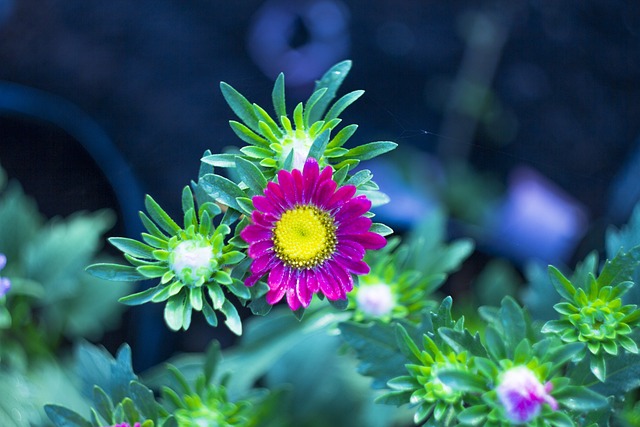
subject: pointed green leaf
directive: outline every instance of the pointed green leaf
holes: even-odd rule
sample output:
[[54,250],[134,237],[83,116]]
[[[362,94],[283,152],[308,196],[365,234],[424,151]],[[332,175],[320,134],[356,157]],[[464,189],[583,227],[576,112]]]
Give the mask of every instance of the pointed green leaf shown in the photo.
[[237,311],[235,307],[229,300],[225,300],[220,310],[226,317],[225,323],[228,328],[235,334],[239,336],[242,335],[242,324],[239,316]]
[[213,174],[208,174],[201,178],[198,184],[208,195],[218,202],[237,210],[241,210],[236,200],[239,197],[246,197],[245,193],[233,182],[221,176]]
[[[246,143],[256,146],[263,147],[268,147],[269,143],[264,137],[259,135],[250,129],[242,123],[231,120],[229,122],[230,126],[233,131],[240,139]],[[211,160],[215,160],[217,159],[222,163],[224,163],[224,158],[215,158]],[[232,167],[230,166],[224,166],[221,164],[220,167]],[[217,166],[213,163],[210,163],[214,166]],[[209,158],[212,156],[208,156],[205,158]],[[202,176],[205,174],[201,174],[198,176]],[[220,156],[226,156],[224,155],[217,155]]]
[[365,160],[369,160],[385,153],[391,151],[397,147],[397,143],[389,141],[377,141],[361,145],[349,150],[345,157],[357,159],[361,161]]
[[145,200],[145,206],[147,211],[153,220],[163,229],[171,235],[175,235],[181,229],[160,206],[150,195],[146,195]]
[[92,427],[90,422],[87,421],[74,411],[57,405],[45,405],[44,410],[51,421],[58,427]]
[[462,392],[481,393],[488,391],[488,386],[481,378],[469,372],[455,369],[443,369],[438,371],[437,376],[439,380],[452,389]]
[[356,124],[352,124],[347,126],[346,126],[340,130],[332,140],[328,143],[328,148],[333,148],[340,147],[354,134],[358,127]]
[[247,185],[254,195],[258,194],[262,194],[267,185],[267,181],[266,179],[260,170],[255,164],[240,157],[236,158],[236,169],[242,181]]
[[258,127],[258,120],[252,105],[247,99],[231,86],[225,82],[221,82],[220,86],[223,96],[230,107],[237,116],[252,130],[257,131]]
[[121,251],[135,257],[142,258],[150,259],[154,259],[153,254],[154,248],[147,245],[136,240],[120,237],[112,237],[107,239],[110,243]]
[[[320,121],[322,114],[313,113],[315,108],[322,108],[322,105],[318,105],[319,100],[327,93],[327,87],[317,89],[313,92],[304,107],[303,119],[305,128],[309,128],[314,122]],[[310,117],[320,117],[317,119],[310,122]]]
[[235,162],[237,155],[235,154],[213,154],[201,158],[201,161],[207,164],[214,166],[214,167],[231,168],[235,167]]
[[185,306],[185,300],[183,295],[178,295],[173,297],[168,300],[165,306],[164,313],[164,318],[166,323],[171,330],[177,331],[182,328],[183,324],[183,318]]
[[287,114],[286,110],[285,93],[285,77],[283,73],[280,73],[275,81],[272,93],[272,100],[276,117],[286,116]]
[[109,263],[99,263],[91,265],[86,268],[86,271],[92,275],[106,280],[131,282],[145,279],[146,277],[138,272],[135,267]]
[[358,90],[351,92],[344,95],[334,103],[327,113],[324,118],[326,120],[330,120],[336,118],[349,106],[364,94],[364,90]]
[[554,287],[561,297],[567,300],[573,300],[573,296],[575,295],[576,291],[575,287],[571,283],[556,267],[550,265],[548,268],[549,273],[549,277]]
[[309,122],[315,122],[321,119],[329,104],[334,98],[337,92],[350,70],[352,62],[347,60],[339,63],[330,68],[315,85],[315,90],[326,88],[327,90],[323,95],[321,99],[317,102],[315,107],[309,117]]
[[156,286],[137,293],[122,297],[117,301],[121,303],[130,306],[140,305],[148,302],[152,300],[153,296],[158,292],[160,286]]
[[329,130],[323,132],[315,139],[310,148],[309,152],[308,157],[312,157],[316,159],[320,159],[325,151],[328,141],[329,141],[330,131]]

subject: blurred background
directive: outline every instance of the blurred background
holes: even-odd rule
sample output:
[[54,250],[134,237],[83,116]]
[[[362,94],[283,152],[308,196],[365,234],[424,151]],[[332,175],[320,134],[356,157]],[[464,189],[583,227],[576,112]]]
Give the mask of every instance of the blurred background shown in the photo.
[[[640,196],[640,2],[619,0],[568,1],[540,0],[479,1],[301,0],[235,1],[137,0],[0,0],[0,163],[10,178],[19,180],[47,217],[66,216],[78,210],[114,209],[119,219],[109,235],[137,237],[141,231],[137,216],[145,193],[151,194],[172,216],[179,216],[181,188],[197,177],[200,156],[207,148],[214,152],[238,143],[227,123],[233,116],[217,88],[220,81],[228,82],[255,103],[269,107],[272,82],[281,70],[286,73],[289,106],[308,97],[317,78],[338,60],[353,59],[353,67],[342,93],[361,88],[367,93],[343,115],[344,123],[360,124],[354,141],[393,140],[401,145],[393,154],[369,165],[379,185],[393,200],[377,214],[401,234],[432,210],[444,206],[451,216],[450,236],[472,235],[480,249],[455,279],[462,289],[490,256],[504,257],[518,269],[530,259],[571,264],[589,249],[601,247],[605,225],[625,222]],[[102,339],[110,350],[126,340],[134,345],[136,363],[144,367],[164,359],[175,350],[201,350],[212,337],[231,343],[225,331],[196,326],[184,334],[170,334],[163,329],[160,307],[139,307],[126,313],[122,327]]]

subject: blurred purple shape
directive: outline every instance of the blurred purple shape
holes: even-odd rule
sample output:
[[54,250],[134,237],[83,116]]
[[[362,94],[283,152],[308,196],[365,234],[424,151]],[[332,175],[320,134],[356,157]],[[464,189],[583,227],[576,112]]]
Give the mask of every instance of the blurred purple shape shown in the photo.
[[587,223],[587,215],[583,206],[560,189],[553,183],[534,170],[527,167],[518,167],[512,172],[508,192],[501,206],[493,212],[488,225],[488,242],[498,252],[518,261],[536,259],[548,262],[556,262],[569,259],[577,243],[586,231]]
[[[9,290],[11,286],[11,282],[8,278],[0,277],[0,297],[3,297]],[[0,253],[0,272],[6,265],[6,257],[5,255]]]
[[[330,67],[348,54],[350,39],[348,28],[349,14],[347,8],[342,2],[334,0],[306,0],[300,1],[270,0],[258,11],[248,37],[248,50],[258,67],[270,78],[274,78],[281,72],[285,73],[287,86],[304,86],[311,83]],[[294,45],[297,27],[301,25],[307,36],[299,46]]]

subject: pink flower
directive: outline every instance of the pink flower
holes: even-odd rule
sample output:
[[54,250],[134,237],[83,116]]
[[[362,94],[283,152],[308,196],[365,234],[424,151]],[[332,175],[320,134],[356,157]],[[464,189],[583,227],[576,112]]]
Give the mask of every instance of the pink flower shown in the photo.
[[533,372],[525,366],[518,366],[508,370],[502,374],[501,381],[497,388],[497,393],[500,400],[506,411],[506,415],[512,422],[519,423],[525,423],[533,419],[540,413],[542,405],[548,403],[553,410],[557,410],[558,405],[555,399],[549,394],[552,389],[552,385],[548,382],[543,386]]
[[281,170],[278,174],[278,183],[270,182],[262,195],[253,196],[254,211],[251,218],[253,222],[241,231],[241,236],[249,245],[248,254],[253,260],[250,275],[244,283],[250,287],[266,274],[269,288],[266,299],[269,304],[277,304],[285,295],[289,306],[293,310],[309,306],[314,293],[322,292],[329,300],[346,299],[346,294],[354,288],[352,274],[362,275],[369,273],[369,266],[362,260],[367,249],[379,249],[386,245],[386,238],[369,231],[372,221],[363,215],[371,208],[371,202],[364,196],[355,196],[356,186],[346,185],[339,188],[332,178],[332,168],[327,166],[320,172],[316,159],[310,158],[305,162],[302,172],[296,168],[291,172]]

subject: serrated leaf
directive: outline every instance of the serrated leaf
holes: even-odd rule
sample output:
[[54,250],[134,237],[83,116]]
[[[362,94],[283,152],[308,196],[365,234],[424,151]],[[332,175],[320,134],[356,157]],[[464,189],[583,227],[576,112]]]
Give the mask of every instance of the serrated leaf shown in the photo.
[[132,398],[140,412],[146,419],[156,419],[158,416],[158,404],[155,399],[153,391],[137,381],[132,381],[129,386],[129,390]]
[[372,388],[385,388],[388,381],[393,378],[406,375],[405,364],[412,361],[399,352],[396,342],[396,334],[392,326],[379,323],[373,323],[365,325],[352,322],[346,322],[339,325],[341,335],[345,340],[355,351],[360,363],[357,369],[359,373],[373,378]]

